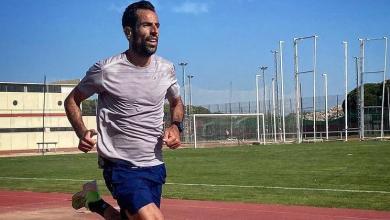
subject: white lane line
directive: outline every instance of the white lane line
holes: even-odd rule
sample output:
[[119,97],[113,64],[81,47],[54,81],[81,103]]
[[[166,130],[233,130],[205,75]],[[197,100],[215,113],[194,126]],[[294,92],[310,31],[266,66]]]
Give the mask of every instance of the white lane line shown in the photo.
[[[247,188],[252,188],[273,189],[290,190],[313,191],[319,191],[340,192],[363,193],[390,194],[390,191],[381,191],[365,190],[343,189],[318,188],[296,187],[288,187],[272,186],[250,185],[234,185],[214,184],[192,183],[179,183],[169,182],[165,185],[170,185],[193,186],[214,187]],[[25,180],[48,181],[59,181],[82,182],[87,182],[93,180],[83,179],[74,179],[46,178],[24,177],[1,177],[0,175],[0,179],[19,180]],[[105,182],[102,180],[97,180],[100,182]]]

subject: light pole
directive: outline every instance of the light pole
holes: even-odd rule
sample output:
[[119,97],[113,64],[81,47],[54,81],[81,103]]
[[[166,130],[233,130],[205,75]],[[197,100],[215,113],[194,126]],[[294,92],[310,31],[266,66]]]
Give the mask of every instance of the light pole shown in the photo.
[[274,78],[275,83],[273,91],[275,90],[275,106],[276,110],[275,111],[277,115],[274,117],[277,122],[277,126],[276,130],[279,130],[280,137],[281,141],[283,139],[282,134],[279,129],[281,128],[280,121],[281,123],[279,116],[280,114],[279,109],[280,111],[279,104],[279,88],[278,77],[279,73],[278,64],[278,57],[279,51],[275,50],[274,50],[269,51],[273,54],[274,60],[275,75]]
[[195,76],[191,75],[187,75],[188,79],[189,93],[189,106],[188,110],[189,108],[188,114],[191,115],[192,113],[192,92],[191,83],[191,79]]
[[280,58],[280,66],[281,84],[281,99],[282,105],[281,103],[282,111],[282,126],[283,138],[283,142],[287,141],[286,140],[285,133],[285,117],[284,100],[284,83],[283,60],[283,45],[284,41],[279,41],[279,48],[280,54],[279,52]]
[[360,94],[360,76],[359,63],[360,57],[356,57],[356,56],[354,57],[355,63],[356,81],[356,85],[357,91],[356,98],[357,120],[359,128],[359,138],[362,139],[362,133],[360,131]]
[[[189,94],[188,115],[191,116],[192,112],[192,94],[191,83],[191,79],[195,76],[191,75],[187,75],[188,79],[189,93]],[[189,116],[189,130],[190,138],[192,134],[192,126],[191,119]],[[191,140],[193,138],[189,139]]]
[[[259,91],[258,78],[261,77],[260,75],[256,74],[256,105],[257,121],[257,142],[260,143],[260,132],[259,128],[260,130],[259,119]],[[263,122],[264,120],[264,114],[263,116]]]
[[186,92],[185,77],[185,67],[189,64],[186,62],[182,62],[178,64],[182,67],[182,78],[183,94],[183,104],[186,111]]
[[325,89],[325,112],[326,128],[326,139],[327,141],[329,137],[328,136],[328,91],[327,74],[325,73],[321,75],[324,77]]
[[345,41],[343,41],[344,49],[344,57],[345,75],[345,99],[344,104],[345,102],[345,109],[344,107],[345,113],[344,112],[345,123],[345,141],[348,141],[348,82],[348,61],[348,43]]

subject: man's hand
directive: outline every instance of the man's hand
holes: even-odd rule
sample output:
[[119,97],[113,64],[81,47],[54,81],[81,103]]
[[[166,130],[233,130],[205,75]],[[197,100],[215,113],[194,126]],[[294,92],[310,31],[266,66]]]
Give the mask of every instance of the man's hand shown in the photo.
[[180,147],[181,143],[180,138],[180,133],[177,126],[176,125],[172,125],[166,129],[165,132],[163,140],[168,147],[172,149],[176,149],[176,148]]
[[92,150],[95,146],[97,141],[96,140],[96,139],[91,138],[96,135],[98,135],[97,134],[96,130],[92,129],[90,129],[85,132],[83,137],[80,139],[78,147],[79,150],[84,152],[85,153],[86,153]]

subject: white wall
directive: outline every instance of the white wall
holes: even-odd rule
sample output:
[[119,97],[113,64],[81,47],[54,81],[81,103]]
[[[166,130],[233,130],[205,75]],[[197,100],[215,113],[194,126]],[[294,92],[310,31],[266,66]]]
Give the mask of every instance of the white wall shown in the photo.
[[[43,136],[42,132],[17,132],[13,133],[0,133],[0,151],[19,150],[33,150],[38,149],[37,144],[38,142],[42,142],[42,136]],[[73,131],[49,131],[45,133],[45,142],[57,142],[57,148],[68,148],[77,147],[79,139],[78,138]],[[83,119],[88,129],[96,129],[96,116],[84,116]]]

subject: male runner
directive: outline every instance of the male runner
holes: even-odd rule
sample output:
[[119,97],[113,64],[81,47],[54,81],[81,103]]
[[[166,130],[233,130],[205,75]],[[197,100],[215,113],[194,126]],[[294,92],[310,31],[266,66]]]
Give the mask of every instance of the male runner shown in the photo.
[[[100,198],[95,181],[85,184],[82,191],[73,196],[73,208],[79,208],[84,206],[108,219],[164,219],[160,209],[160,202],[162,186],[165,182],[166,173],[162,155],[162,147],[163,143],[174,150],[181,145],[180,139],[181,125],[184,112],[173,64],[154,54],[157,49],[160,24],[153,5],[147,1],[139,1],[128,6],[123,14],[122,23],[124,33],[129,42],[129,47],[127,51],[98,62],[87,71],[86,75],[65,100],[65,107],[68,118],[80,140],[78,148],[84,152],[90,151],[96,143],[92,136],[97,135],[97,148],[100,168],[103,168],[103,175],[107,186],[120,206],[121,213]],[[97,131],[85,128],[80,109],[80,103],[94,94],[98,94],[97,119]],[[169,100],[171,115],[171,125],[163,131],[163,108],[165,99]]]

